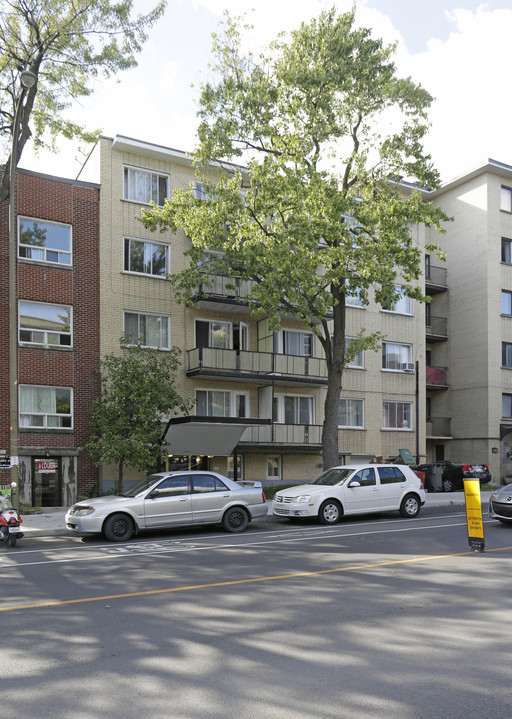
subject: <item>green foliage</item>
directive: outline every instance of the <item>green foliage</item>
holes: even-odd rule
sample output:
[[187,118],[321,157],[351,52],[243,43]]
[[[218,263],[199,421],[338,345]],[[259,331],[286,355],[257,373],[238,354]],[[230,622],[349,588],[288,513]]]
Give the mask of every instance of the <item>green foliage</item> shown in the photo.
[[[276,329],[284,311],[299,318],[317,334],[325,352],[329,378],[324,421],[324,465],[337,463],[337,409],[345,360],[345,296],[357,294],[366,305],[372,289],[376,301],[388,305],[397,299],[395,283],[401,284],[403,292],[418,300],[425,301],[419,285],[424,251],[410,230],[424,222],[440,232],[447,215],[423,199],[419,187],[437,188],[440,179],[421,143],[426,132],[431,95],[409,78],[398,78],[392,58],[395,48],[372,38],[369,30],[354,27],[355,10],[338,16],[333,8],[291,34],[288,40],[280,38],[257,59],[242,54],[240,21],[227,16],[224,35],[214,37],[214,82],[203,85],[199,110],[199,144],[196,151],[197,173],[206,190],[202,198],[195,198],[192,192],[177,191],[164,207],[142,212],[147,228],[182,228],[191,239],[190,266],[185,272],[171,278],[180,297],[185,300],[200,280],[205,252],[218,251],[208,257],[208,271],[239,277],[252,283],[249,300],[254,311],[267,314]],[[352,350],[376,348],[381,337],[361,334]],[[425,250],[439,254],[438,246],[428,245]],[[400,180],[404,176],[412,181],[406,187]]]
[[117,464],[119,468],[118,491],[121,491],[123,466],[128,466],[141,471],[164,459],[163,435],[166,417],[172,412],[184,413],[190,410],[190,403],[179,395],[175,387],[175,375],[180,363],[178,349],[174,348],[169,352],[164,353],[137,346],[123,346],[122,354],[108,354],[101,361],[102,388],[100,397],[93,403],[91,417],[91,436],[87,448],[98,464]]
[[[133,0],[44,0],[0,0],[0,138],[6,142],[12,136],[16,103],[21,94],[20,73],[27,68],[37,76],[37,83],[24,94],[20,114],[20,129],[18,139],[18,161],[26,142],[32,134],[36,149],[46,146],[56,149],[57,138],[61,135],[68,139],[77,137],[89,142],[96,140],[100,131],[91,130],[63,117],[63,112],[73,102],[93,93],[91,82],[100,74],[108,78],[120,71],[136,66],[135,58],[147,38],[147,31],[165,11],[166,0],[159,0],[151,12],[132,17]],[[8,195],[8,173],[6,171],[0,192],[0,201]]]

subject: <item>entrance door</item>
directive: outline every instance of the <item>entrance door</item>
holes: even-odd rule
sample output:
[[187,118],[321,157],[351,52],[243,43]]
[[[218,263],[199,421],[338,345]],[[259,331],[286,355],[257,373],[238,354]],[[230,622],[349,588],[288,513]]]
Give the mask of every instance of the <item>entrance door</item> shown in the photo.
[[32,506],[43,506],[47,507],[56,506],[62,506],[61,471],[60,458],[48,458],[33,458],[32,487]]

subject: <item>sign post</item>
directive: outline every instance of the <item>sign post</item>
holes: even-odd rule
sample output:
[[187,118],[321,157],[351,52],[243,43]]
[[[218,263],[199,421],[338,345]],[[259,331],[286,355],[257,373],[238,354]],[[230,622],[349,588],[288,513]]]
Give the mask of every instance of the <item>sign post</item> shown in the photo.
[[464,485],[466,512],[468,532],[468,539],[471,550],[477,552],[484,552],[485,545],[481,505],[480,486],[479,479],[464,479]]

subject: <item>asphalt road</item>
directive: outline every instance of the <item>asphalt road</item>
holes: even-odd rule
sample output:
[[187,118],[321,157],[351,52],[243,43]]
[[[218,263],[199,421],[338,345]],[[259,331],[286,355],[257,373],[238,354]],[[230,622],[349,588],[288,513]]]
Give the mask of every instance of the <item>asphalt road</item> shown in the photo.
[[418,518],[408,521],[393,515],[345,521],[334,527],[292,523],[275,518],[256,523],[243,535],[230,535],[214,529],[173,531],[115,546],[100,539],[84,542],[72,537],[32,538],[0,554],[0,619],[4,659],[0,664],[0,701],[18,719],[101,719],[146,717],[150,719],[242,719],[353,718],[358,719],[503,718],[511,716],[510,648],[512,644],[510,582],[512,529],[485,519],[486,552],[477,554],[469,549],[464,508],[424,509]]

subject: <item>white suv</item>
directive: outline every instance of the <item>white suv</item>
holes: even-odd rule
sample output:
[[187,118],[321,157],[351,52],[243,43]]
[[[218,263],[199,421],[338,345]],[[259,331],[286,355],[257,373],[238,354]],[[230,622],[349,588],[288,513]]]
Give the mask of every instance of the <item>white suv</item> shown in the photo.
[[426,495],[421,479],[410,467],[404,465],[376,464],[367,465],[348,465],[330,468],[309,484],[300,485],[278,491],[273,499],[273,514],[290,518],[311,517],[316,516],[321,524],[335,524],[345,515],[394,511],[399,511],[403,517],[416,517],[425,501]]

